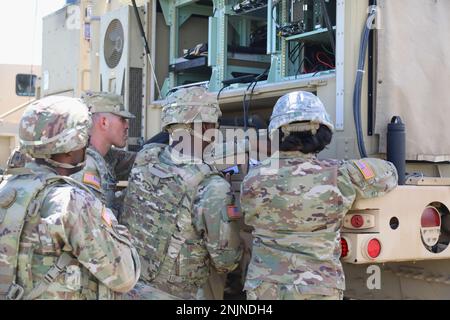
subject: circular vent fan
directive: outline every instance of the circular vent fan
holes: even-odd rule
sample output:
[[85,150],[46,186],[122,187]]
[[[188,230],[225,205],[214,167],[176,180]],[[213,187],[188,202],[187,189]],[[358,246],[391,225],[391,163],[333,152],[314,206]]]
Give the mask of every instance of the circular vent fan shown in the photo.
[[106,32],[104,40],[104,57],[107,64],[110,68],[115,68],[119,63],[123,52],[124,40],[124,33],[123,28],[121,23],[118,19],[114,19],[109,25]]

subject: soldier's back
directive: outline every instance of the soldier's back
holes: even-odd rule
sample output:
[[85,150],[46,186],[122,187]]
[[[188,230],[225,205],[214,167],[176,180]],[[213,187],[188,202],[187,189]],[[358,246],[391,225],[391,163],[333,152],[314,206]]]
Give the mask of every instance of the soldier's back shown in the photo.
[[[131,173],[121,221],[128,226],[139,251],[143,268],[141,279],[161,290],[182,298],[194,299],[199,288],[204,285],[208,277],[212,259],[217,259],[217,268],[227,270],[230,266],[234,267],[235,262],[229,262],[231,256],[234,260],[233,253],[223,251],[223,255],[217,253],[218,249],[227,249],[222,243],[228,243],[229,231],[224,238],[220,238],[220,230],[230,230],[225,226],[221,227],[222,215],[226,215],[226,196],[230,189],[230,185],[207,165],[202,163],[193,163],[184,158],[174,156],[172,148],[158,144],[144,146],[137,156]],[[219,230],[208,230],[204,225],[206,220],[211,226]],[[206,238],[210,238],[211,242],[206,243]],[[223,188],[223,183],[228,184]],[[211,235],[205,235],[209,231]],[[217,245],[221,242],[222,246]]]
[[[335,289],[344,289],[344,279],[339,260],[339,252],[335,249],[339,242],[337,230],[346,211],[351,203],[338,187],[339,173],[339,162],[334,160],[319,160],[314,157],[297,152],[283,153],[268,159],[255,169],[251,169],[242,186],[241,205],[245,213],[245,222],[255,228],[252,257],[247,274],[246,288],[250,290],[256,289],[265,281],[282,285],[294,285],[304,294],[334,294]],[[277,170],[270,172],[274,161],[277,161]]]

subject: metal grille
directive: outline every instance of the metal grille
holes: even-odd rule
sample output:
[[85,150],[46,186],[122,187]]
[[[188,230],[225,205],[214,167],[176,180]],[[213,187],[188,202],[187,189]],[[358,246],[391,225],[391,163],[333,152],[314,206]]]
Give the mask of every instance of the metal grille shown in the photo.
[[124,31],[121,23],[118,19],[114,19],[109,25],[106,32],[104,40],[104,57],[107,64],[110,68],[115,68],[119,63],[122,56],[124,44]]
[[135,119],[130,119],[129,130],[129,138],[138,138],[142,137],[142,78],[143,72],[142,68],[130,68],[129,91],[129,98],[128,103],[129,111],[135,115]]

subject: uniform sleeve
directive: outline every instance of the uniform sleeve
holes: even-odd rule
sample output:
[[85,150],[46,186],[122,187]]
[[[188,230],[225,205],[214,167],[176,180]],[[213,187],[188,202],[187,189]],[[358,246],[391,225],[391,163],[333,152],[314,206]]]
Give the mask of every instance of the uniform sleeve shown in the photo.
[[356,189],[352,181],[351,177],[350,177],[346,168],[341,166],[338,170],[337,179],[337,186],[340,191],[342,195],[343,201],[343,206],[348,209],[350,209],[353,204],[356,198]]
[[106,199],[105,193],[102,188],[102,178],[99,172],[99,170],[95,161],[90,155],[86,155],[86,163],[82,170],[70,176],[74,179],[82,183],[88,187],[94,194],[96,196],[100,199],[105,203]]
[[204,235],[205,243],[213,264],[219,273],[223,273],[230,272],[236,268],[241,257],[242,251],[240,244],[238,219],[240,214],[232,207],[227,207],[234,205],[230,185],[227,181],[219,176],[213,176],[208,178],[199,186],[199,190],[196,198],[194,202],[194,224],[197,230]]
[[62,250],[71,252],[78,260],[84,266],[99,280],[110,289],[117,292],[126,292],[132,289],[139,277],[140,271],[140,262],[137,252],[130,242],[130,236],[126,228],[118,224],[112,212],[108,209],[97,199],[83,190],[71,188],[69,194],[65,193],[54,194],[46,198],[53,198],[48,205],[46,211],[52,214],[44,218],[46,221],[53,238],[60,238],[64,245]]
[[398,182],[398,175],[395,166],[391,163],[381,159],[369,158],[358,160],[352,160],[344,162],[340,168],[342,172],[346,172],[350,179],[359,197],[364,198],[370,198],[382,196],[395,188]]
[[255,219],[258,219],[256,212],[256,207],[260,207],[264,200],[258,195],[257,191],[259,187],[258,184],[258,178],[259,172],[258,168],[251,168],[248,173],[245,177],[241,185],[240,196],[240,206],[245,218],[245,224],[250,225],[254,225]]
[[114,148],[111,148],[105,157],[105,160],[114,172],[117,180],[128,180],[129,175],[133,166],[137,153]]

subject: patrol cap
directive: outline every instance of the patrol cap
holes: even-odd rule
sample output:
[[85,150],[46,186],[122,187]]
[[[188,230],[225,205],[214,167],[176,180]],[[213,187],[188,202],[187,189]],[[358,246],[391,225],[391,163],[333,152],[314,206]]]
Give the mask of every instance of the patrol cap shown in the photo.
[[126,110],[124,105],[122,96],[110,93],[102,92],[90,92],[85,94],[82,98],[92,114],[97,113],[111,113],[127,119],[134,119],[135,117],[133,114]]

